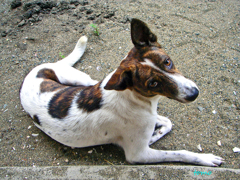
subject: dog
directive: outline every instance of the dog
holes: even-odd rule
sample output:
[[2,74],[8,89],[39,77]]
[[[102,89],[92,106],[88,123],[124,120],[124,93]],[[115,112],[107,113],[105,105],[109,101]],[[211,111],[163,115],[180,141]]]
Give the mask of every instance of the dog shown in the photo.
[[157,107],[159,99],[162,96],[184,103],[192,102],[198,97],[199,90],[196,84],[192,81],[184,77],[176,68],[172,60],[157,41],[157,37],[149,28],[147,24],[137,19],[131,19],[131,38],[134,46],[125,58],[120,63],[119,67],[100,81],[93,80],[90,76],[72,67],[81,57],[85,51],[87,40],[87,36],[82,36],[78,41],[73,51],[65,58],[55,63],[42,64],[36,67],[26,76],[20,89],[20,97],[21,103],[25,111],[32,117],[34,124],[53,139],[65,145],[72,147],[85,147],[112,143],[121,146],[124,151],[126,159],[129,163],[142,163],[181,162],[209,166],[218,166],[223,162],[223,158],[210,154],[200,154],[184,150],[176,151],[165,151],[152,149],[149,146],[157,141],[170,131],[172,127],[171,121],[167,118],[157,114]]

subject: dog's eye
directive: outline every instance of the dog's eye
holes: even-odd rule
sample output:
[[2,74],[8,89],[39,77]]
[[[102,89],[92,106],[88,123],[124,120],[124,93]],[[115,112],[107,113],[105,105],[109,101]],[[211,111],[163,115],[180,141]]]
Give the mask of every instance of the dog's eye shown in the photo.
[[153,88],[157,87],[158,83],[159,82],[154,81],[149,83],[149,87]]
[[170,67],[172,63],[172,62],[169,58],[165,60],[164,59],[164,64],[165,66],[169,66]]

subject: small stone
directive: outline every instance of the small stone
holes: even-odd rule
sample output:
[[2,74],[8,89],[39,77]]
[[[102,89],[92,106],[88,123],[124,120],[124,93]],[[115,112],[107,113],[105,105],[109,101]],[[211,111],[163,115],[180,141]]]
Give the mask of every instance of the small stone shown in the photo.
[[14,9],[22,5],[22,4],[21,0],[13,0],[11,3],[11,9]]
[[7,106],[7,104],[4,104],[3,107],[4,110]]
[[70,161],[67,159],[65,159],[65,162],[68,163]]
[[93,150],[89,150],[88,153],[91,154],[92,154]]
[[40,134],[37,134],[33,133],[32,136],[34,137],[36,137]]
[[76,9],[75,5],[69,5],[69,9]]
[[201,113],[203,111],[203,107],[199,106],[197,108]]
[[240,153],[240,148],[236,147],[234,147],[233,150],[234,153],[238,153],[236,152]]
[[97,66],[96,70],[97,69],[99,71],[101,71],[101,66]]
[[23,19],[18,25],[18,27],[21,27],[25,25],[26,23],[25,19],[24,21]]
[[104,14],[104,18],[109,18],[115,15],[115,12],[113,11],[108,12],[105,16]]
[[220,146],[221,146],[221,141],[219,141],[221,140],[217,141],[217,145]]
[[81,3],[77,0],[70,0],[70,4],[75,4],[73,5],[77,6]]
[[34,41],[36,39],[33,37],[26,37],[25,39],[30,41]]
[[90,16],[86,19],[89,20],[94,20],[96,16],[94,15],[96,14],[94,14]]
[[41,10],[41,7],[37,5],[33,8],[33,12],[38,14]]
[[7,36],[7,32],[6,31],[2,31],[1,34],[2,37],[6,37]]
[[32,18],[33,12],[34,14],[33,10],[29,9],[31,10],[29,10],[22,15],[27,19],[29,19],[31,16]]
[[217,114],[217,111],[215,110],[212,111],[213,114]]
[[81,3],[80,4],[83,6],[88,4],[88,1],[87,0],[83,0],[79,2]]
[[86,14],[90,14],[94,12],[93,11],[92,9],[88,9],[86,12]]
[[198,150],[202,152],[202,149],[200,144],[197,146]]

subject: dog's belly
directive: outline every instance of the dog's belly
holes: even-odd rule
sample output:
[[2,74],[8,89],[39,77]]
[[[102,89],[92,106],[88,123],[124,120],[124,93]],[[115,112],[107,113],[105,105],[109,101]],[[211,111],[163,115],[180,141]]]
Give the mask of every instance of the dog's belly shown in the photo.
[[[71,120],[66,117],[66,118],[60,121],[52,118],[47,120],[42,121],[41,125],[35,123],[38,128],[40,129],[52,138],[57,141],[65,145],[72,147],[82,147],[93,146],[97,145],[113,143],[117,141],[116,130],[110,129],[109,129],[108,125],[103,126],[105,123],[102,124],[98,126],[98,123],[96,123],[96,120],[89,118],[80,118],[77,120]],[[94,126],[92,125],[95,124]]]
[[43,131],[52,138],[62,144],[72,147],[85,147],[99,145],[113,143],[109,140],[104,138],[99,138],[99,135],[98,138],[95,134],[87,135],[83,135],[80,133],[74,133],[69,130],[65,132],[58,131],[52,132],[51,130],[45,129]]

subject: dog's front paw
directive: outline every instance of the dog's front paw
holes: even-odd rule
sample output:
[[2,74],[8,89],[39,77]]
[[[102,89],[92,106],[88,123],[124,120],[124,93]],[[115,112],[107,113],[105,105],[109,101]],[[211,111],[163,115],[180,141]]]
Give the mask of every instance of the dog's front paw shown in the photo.
[[196,164],[207,166],[212,166],[216,167],[220,165],[225,161],[222,160],[224,159],[218,156],[216,156],[212,154],[198,154],[198,158],[196,160]]

